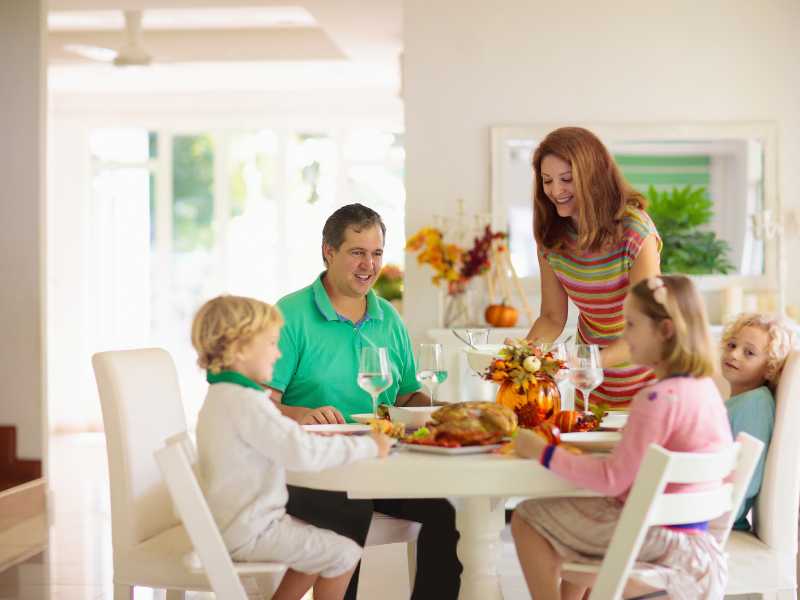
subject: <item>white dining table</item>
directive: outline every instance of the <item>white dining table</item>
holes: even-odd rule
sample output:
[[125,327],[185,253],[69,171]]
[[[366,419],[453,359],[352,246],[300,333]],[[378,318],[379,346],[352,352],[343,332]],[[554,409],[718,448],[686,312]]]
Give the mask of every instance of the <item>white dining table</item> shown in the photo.
[[456,551],[463,567],[459,600],[501,600],[503,596],[497,571],[500,534],[505,525],[505,504],[508,497],[594,496],[594,492],[576,486],[560,478],[534,461],[496,454],[439,455],[401,450],[384,459],[371,459],[317,472],[289,472],[288,483],[296,486],[346,492],[350,498],[366,499],[389,498],[446,498],[455,506],[457,526],[460,536]]

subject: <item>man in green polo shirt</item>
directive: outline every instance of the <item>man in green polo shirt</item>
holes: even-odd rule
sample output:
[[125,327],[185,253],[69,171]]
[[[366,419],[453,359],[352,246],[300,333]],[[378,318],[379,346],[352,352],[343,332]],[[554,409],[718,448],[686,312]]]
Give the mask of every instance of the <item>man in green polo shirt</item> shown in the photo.
[[[330,216],[323,229],[322,255],[326,270],[309,286],[283,298],[277,303],[285,320],[279,344],[282,357],[276,363],[270,387],[273,399],[283,414],[302,423],[343,423],[353,414],[372,411],[371,397],[357,385],[360,350],[367,345],[387,348],[392,372],[392,386],[381,394],[379,402],[401,405],[430,405],[430,398],[422,392],[416,379],[412,345],[406,328],[394,308],[371,290],[381,270],[386,228],[378,213],[360,204],[352,204],[339,209]],[[420,522],[422,527],[418,542],[416,579],[412,599],[457,599],[460,582],[461,567],[456,555],[457,535],[454,510],[445,499],[383,500],[349,500],[345,494],[289,486],[288,513],[307,522],[347,536],[364,546],[373,510]],[[358,569],[352,579],[345,598],[355,600],[358,578]]]

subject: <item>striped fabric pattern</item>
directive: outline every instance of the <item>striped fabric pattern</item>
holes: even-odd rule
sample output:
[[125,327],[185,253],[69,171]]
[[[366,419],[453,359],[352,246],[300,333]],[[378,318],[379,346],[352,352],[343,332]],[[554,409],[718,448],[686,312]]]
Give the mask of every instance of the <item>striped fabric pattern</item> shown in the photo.
[[[579,310],[578,329],[578,343],[597,344],[603,348],[622,336],[624,328],[623,303],[629,287],[629,273],[646,237],[656,235],[660,252],[661,242],[653,222],[645,211],[630,206],[623,221],[624,234],[621,240],[614,248],[597,252],[579,252],[572,249],[577,234],[572,233],[568,246],[558,251],[546,251],[544,255],[569,297]],[[609,403],[614,408],[627,408],[634,394],[641,388],[654,382],[655,378],[650,370],[628,363],[605,369],[603,383],[591,394],[590,403]]]

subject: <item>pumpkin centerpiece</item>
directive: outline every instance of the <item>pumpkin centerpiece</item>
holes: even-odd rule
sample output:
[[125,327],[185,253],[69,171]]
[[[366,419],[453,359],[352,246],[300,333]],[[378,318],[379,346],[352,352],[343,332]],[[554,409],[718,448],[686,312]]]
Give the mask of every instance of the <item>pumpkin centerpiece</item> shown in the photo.
[[503,328],[512,327],[516,324],[518,317],[518,310],[512,306],[508,305],[504,301],[500,304],[490,304],[486,309],[484,315],[486,322],[496,328]]
[[516,414],[521,427],[532,428],[551,418],[560,411],[561,401],[559,389],[554,379],[555,374],[564,367],[564,363],[550,353],[544,351],[527,340],[523,339],[506,346],[501,349],[497,358],[492,361],[484,374],[484,378],[500,384],[496,399],[498,403],[512,409]]

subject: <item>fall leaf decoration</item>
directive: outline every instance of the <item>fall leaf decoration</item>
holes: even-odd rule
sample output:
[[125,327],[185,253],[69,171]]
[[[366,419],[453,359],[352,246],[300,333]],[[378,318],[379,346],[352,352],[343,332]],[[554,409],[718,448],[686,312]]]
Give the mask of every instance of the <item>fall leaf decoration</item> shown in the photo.
[[491,267],[490,252],[493,240],[506,238],[506,233],[495,232],[487,225],[482,236],[474,238],[472,248],[465,250],[456,244],[446,243],[442,231],[433,227],[422,228],[406,241],[406,251],[418,252],[417,263],[430,265],[434,271],[432,281],[437,287],[443,280],[448,286],[448,293],[457,293],[463,290],[463,285],[472,278],[485,272]]
[[504,347],[500,351],[498,357],[493,360],[482,377],[500,384],[495,402],[514,410],[521,427],[532,428],[551,418],[560,411],[560,393],[554,379],[555,374],[564,367],[564,362],[549,352],[545,352],[526,339],[522,339]]
[[521,339],[503,347],[482,376],[484,379],[498,383],[510,382],[514,384],[517,393],[527,392],[530,386],[536,383],[537,379],[547,378],[552,379],[561,369],[565,368],[565,363],[548,352],[544,352],[541,347],[535,345],[527,339]]

